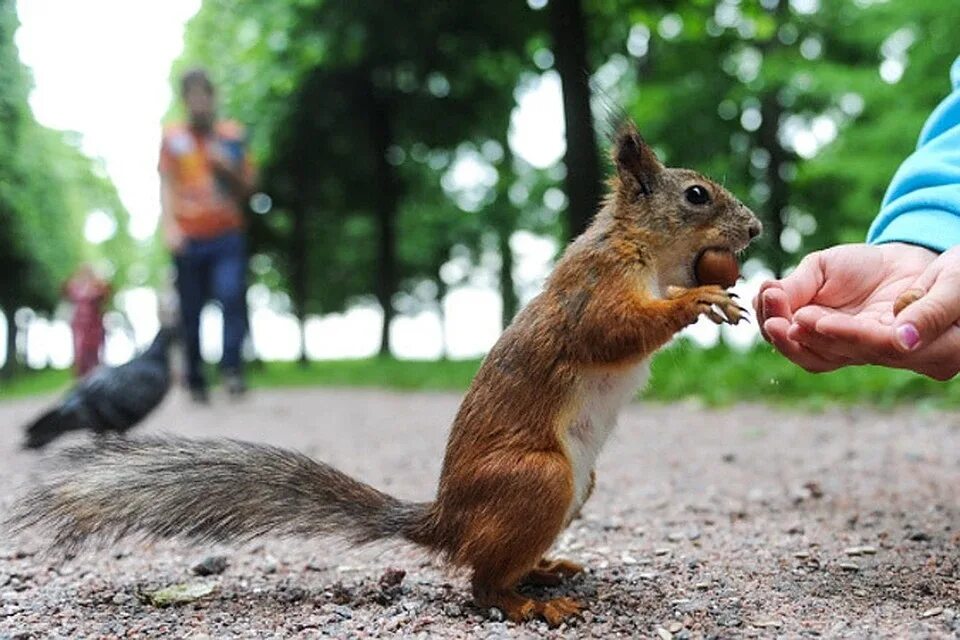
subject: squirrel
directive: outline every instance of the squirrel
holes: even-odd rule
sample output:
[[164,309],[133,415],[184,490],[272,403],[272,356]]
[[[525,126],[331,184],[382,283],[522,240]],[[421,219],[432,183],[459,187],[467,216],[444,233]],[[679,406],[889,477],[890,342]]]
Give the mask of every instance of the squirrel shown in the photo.
[[740,253],[762,230],[757,216],[726,190],[693,170],[664,167],[631,123],[616,134],[611,155],[615,169],[608,194],[588,229],[567,247],[539,295],[520,312],[487,355],[462,402],[451,429],[435,499],[431,502],[403,502],[304,455],[274,447],[231,440],[150,439],[109,441],[70,451],[65,467],[20,501],[9,521],[17,531],[36,526],[48,529],[54,546],[73,551],[87,542],[109,543],[129,534],[200,541],[243,541],[262,535],[313,537],[335,535],[357,545],[390,538],[407,540],[470,572],[474,602],[481,607],[498,607],[513,622],[541,617],[552,627],[579,613],[584,605],[567,596],[539,601],[517,592],[522,583],[554,585],[584,569],[576,563],[544,557],[554,541],[590,496],[594,485],[594,464],[622,409],[648,377],[650,357],[677,333],[704,315],[717,323],[737,324],[745,315],[734,294],[717,285],[699,286],[693,268],[700,253],[713,247]]

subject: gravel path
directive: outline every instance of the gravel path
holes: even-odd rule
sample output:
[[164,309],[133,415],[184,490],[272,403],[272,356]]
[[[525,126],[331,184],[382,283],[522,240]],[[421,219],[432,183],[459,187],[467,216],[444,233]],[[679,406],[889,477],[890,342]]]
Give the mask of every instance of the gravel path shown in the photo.
[[[589,565],[589,573],[558,590],[591,603],[583,620],[550,631],[541,621],[517,627],[471,605],[464,576],[446,571],[412,548],[401,544],[350,551],[332,542],[264,540],[239,548],[127,542],[109,551],[89,553],[64,562],[37,554],[41,541],[0,533],[0,638],[227,637],[577,637],[730,638],[735,637],[960,638],[960,414],[928,412],[919,407],[889,412],[838,410],[811,415],[746,405],[718,411],[687,405],[635,405],[629,408],[599,463],[597,488],[582,517],[558,541],[557,554]],[[197,409],[176,394],[138,431],[238,437],[298,448],[403,498],[426,499],[432,494],[447,430],[459,400],[455,395],[319,389],[258,392],[238,405],[216,396],[213,408]],[[0,404],[0,515],[44,465],[36,456],[18,450],[19,426],[44,404],[39,400]],[[212,594],[189,604],[160,608],[141,602],[143,592],[180,583],[213,588]],[[190,567],[211,556],[226,556],[227,567],[220,575],[195,576]]]

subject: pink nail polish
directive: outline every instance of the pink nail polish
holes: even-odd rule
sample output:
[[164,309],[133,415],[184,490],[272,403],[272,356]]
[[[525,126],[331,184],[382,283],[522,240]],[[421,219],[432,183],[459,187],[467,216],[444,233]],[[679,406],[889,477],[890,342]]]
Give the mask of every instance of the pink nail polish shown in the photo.
[[913,324],[907,323],[897,328],[896,333],[897,339],[901,346],[908,351],[913,351],[919,345],[920,339],[919,332]]

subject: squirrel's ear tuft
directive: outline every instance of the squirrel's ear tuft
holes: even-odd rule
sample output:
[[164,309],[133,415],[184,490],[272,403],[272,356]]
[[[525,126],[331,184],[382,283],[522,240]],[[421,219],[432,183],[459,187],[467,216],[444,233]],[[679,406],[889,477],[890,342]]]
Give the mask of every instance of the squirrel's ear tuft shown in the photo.
[[651,193],[660,173],[664,168],[651,148],[647,145],[633,125],[626,125],[621,129],[616,138],[612,154],[612,158],[622,185],[627,190],[638,195],[647,195]]

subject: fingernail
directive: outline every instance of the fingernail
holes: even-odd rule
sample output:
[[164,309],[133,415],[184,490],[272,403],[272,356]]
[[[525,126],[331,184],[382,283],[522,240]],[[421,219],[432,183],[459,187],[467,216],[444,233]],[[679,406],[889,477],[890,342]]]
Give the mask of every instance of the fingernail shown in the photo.
[[913,324],[909,323],[902,325],[896,329],[896,336],[898,341],[903,348],[908,351],[913,351],[919,345],[920,337],[918,330]]
[[765,291],[761,296],[761,307],[763,315],[768,318],[770,315],[770,302],[769,297]]

